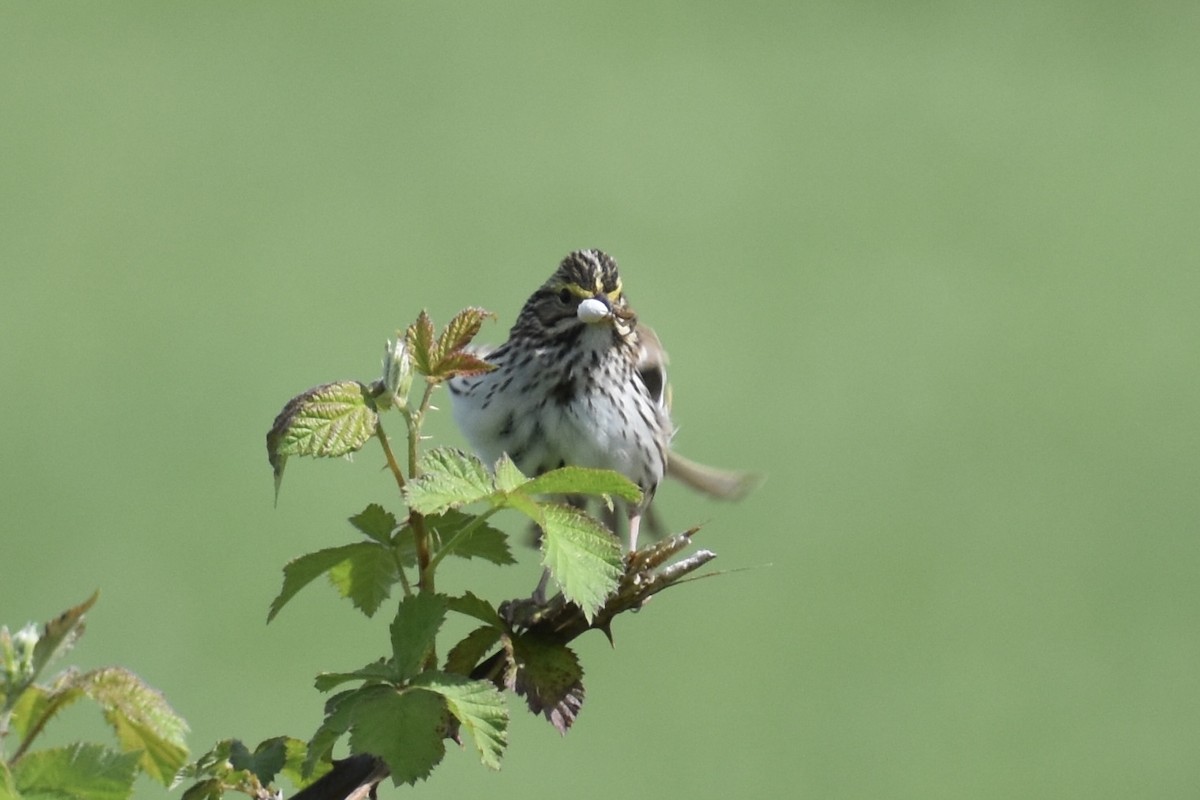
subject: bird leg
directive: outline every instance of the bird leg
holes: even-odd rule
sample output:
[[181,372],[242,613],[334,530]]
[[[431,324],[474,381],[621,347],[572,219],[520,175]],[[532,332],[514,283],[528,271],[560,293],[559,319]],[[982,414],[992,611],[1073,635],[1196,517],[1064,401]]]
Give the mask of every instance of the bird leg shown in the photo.
[[637,549],[637,542],[639,531],[641,515],[640,512],[634,511],[629,514],[628,523],[629,547],[629,552],[634,553]]

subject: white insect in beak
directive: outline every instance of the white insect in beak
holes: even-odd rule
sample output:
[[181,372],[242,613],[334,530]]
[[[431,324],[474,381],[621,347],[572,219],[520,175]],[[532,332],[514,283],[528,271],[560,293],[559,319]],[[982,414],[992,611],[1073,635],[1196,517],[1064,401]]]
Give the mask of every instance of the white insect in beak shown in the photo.
[[612,311],[611,306],[596,298],[588,298],[581,301],[578,307],[577,313],[579,320],[591,324],[612,318]]

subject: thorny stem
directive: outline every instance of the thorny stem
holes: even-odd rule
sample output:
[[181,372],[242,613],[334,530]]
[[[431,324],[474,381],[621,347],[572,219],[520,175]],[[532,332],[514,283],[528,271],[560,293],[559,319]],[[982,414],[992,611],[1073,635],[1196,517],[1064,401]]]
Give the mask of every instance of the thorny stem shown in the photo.
[[409,522],[413,529],[416,551],[418,574],[418,589],[432,593],[436,590],[432,571],[428,569],[431,558],[429,544],[429,536],[425,523],[424,516],[415,512],[410,512]]
[[[431,593],[435,591],[434,571],[431,567],[431,557],[428,532],[423,515],[414,512],[409,515],[414,534],[418,571],[418,589]],[[421,425],[429,407],[432,394],[437,384],[427,380],[421,401],[416,411],[405,411],[408,427],[409,476],[417,477],[417,459]]]
[[[419,591],[432,593],[436,591],[435,584],[435,569],[438,561],[431,557],[430,538],[424,515],[410,510],[409,521],[413,531],[418,573],[417,587]],[[420,403],[415,411],[404,409],[403,413],[407,421],[409,476],[414,479],[419,474],[417,463],[421,427],[424,417],[430,406],[432,394],[438,382],[428,379]],[[423,668],[429,669],[437,665],[436,648],[431,648],[424,661]],[[411,589],[404,578],[402,568],[400,572],[406,595],[411,594]],[[394,462],[394,458],[389,455],[390,462]]]
[[[383,430],[382,425],[377,423],[376,434],[381,443],[389,469],[395,478],[399,488],[403,493],[406,483],[403,472],[395,457],[394,453],[390,446],[388,438]],[[402,565],[397,564],[398,574],[405,596],[410,596],[411,588]]]
[[400,490],[403,491],[406,485],[406,481],[403,472],[398,463],[390,446],[389,441],[383,429],[382,424],[377,423],[376,428],[376,434],[380,441],[386,458],[389,469],[395,478]]
[[417,466],[418,444],[420,437],[420,428],[431,401],[432,393],[437,384],[427,380],[421,401],[416,411],[406,412],[409,430],[408,448],[409,462],[409,474],[413,476],[417,475]]

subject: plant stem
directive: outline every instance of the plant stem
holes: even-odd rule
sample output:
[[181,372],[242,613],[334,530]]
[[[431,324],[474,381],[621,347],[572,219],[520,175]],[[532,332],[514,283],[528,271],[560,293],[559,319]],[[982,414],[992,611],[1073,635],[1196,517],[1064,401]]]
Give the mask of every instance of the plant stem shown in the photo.
[[[413,512],[409,515],[409,522],[413,529],[418,571],[418,588],[433,592],[434,587],[431,573],[426,580],[427,567],[430,560],[428,537],[423,515]],[[380,441],[390,470],[395,478],[402,493],[407,483],[381,424],[377,424],[376,434]],[[415,466],[415,457],[411,455],[413,450],[413,442],[416,437],[413,431],[419,432],[419,421],[414,424],[412,415],[406,415],[408,419],[410,464]],[[399,569],[400,579],[406,596],[412,593],[402,565]],[[415,470],[410,466],[410,475],[415,475]]]
[[395,550],[393,550],[393,555],[395,559],[399,580],[404,594],[407,597],[412,594],[411,586],[401,560]]
[[[384,434],[382,422],[376,424],[376,434],[379,439],[379,444],[383,446],[383,455],[388,461],[388,468],[396,478],[396,483],[402,494],[407,483],[404,479],[404,473],[396,459],[396,453],[391,451],[391,445],[388,440],[388,434]],[[423,534],[425,529],[425,518],[413,519],[421,515],[414,515],[409,517],[409,524],[413,524],[413,539],[417,542],[416,549],[418,553],[418,570],[420,570],[420,544],[421,538],[418,532],[418,524]],[[397,558],[396,569],[400,579],[400,584],[406,597],[414,592],[408,581],[408,577],[404,571],[404,567]]]
[[418,590],[426,591],[431,593],[435,591],[435,585],[433,573],[428,567],[431,559],[428,533],[423,515],[412,511],[409,520],[413,528],[416,550],[418,573]]
[[417,475],[417,464],[418,446],[420,438],[420,429],[426,412],[430,404],[432,393],[436,387],[436,383],[427,381],[420,403],[416,411],[406,413],[409,430],[408,448],[409,458],[409,473],[412,477]]
[[390,446],[388,438],[383,430],[382,425],[377,422],[376,429],[376,434],[380,441],[385,454],[388,466],[395,478],[399,488],[402,492],[405,487],[406,483],[403,472],[398,463]]
[[[423,515],[412,511],[409,518],[414,534],[418,573],[418,587],[419,591],[435,592],[434,570],[430,567],[431,557],[428,532]],[[432,394],[437,384],[427,380],[420,404],[415,411],[404,411],[408,426],[409,477],[418,476],[417,460],[421,426],[425,415],[429,407]]]

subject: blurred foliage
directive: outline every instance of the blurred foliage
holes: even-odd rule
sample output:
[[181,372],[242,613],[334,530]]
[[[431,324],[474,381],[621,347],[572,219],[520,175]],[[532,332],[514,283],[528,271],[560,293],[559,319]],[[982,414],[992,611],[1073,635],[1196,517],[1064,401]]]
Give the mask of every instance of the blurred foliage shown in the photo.
[[[141,772],[163,785],[169,785],[188,754],[182,739],[188,727],[157,692],[124,667],[110,667],[82,672],[72,667],[47,678],[43,674],[50,663],[73,649],[84,631],[85,616],[99,596],[95,595],[39,627],[29,623],[14,633],[0,625],[0,797],[13,800],[54,796],[82,800],[120,800],[131,795],[136,776]],[[73,742],[65,746],[35,748],[49,723],[67,707],[84,698],[99,706],[118,743],[116,750],[91,742]]]

